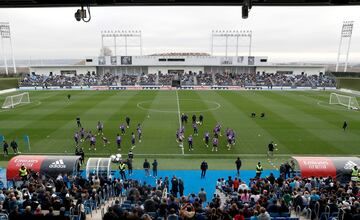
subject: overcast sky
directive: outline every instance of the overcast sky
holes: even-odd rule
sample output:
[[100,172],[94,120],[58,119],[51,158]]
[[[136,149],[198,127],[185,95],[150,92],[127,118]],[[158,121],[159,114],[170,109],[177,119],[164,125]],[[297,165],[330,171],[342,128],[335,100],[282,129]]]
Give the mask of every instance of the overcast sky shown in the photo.
[[[253,55],[268,56],[270,61],[278,62],[299,61],[310,61],[335,62],[343,19],[355,21],[350,54],[350,62],[360,62],[360,7],[254,7],[250,13],[248,19],[241,19],[241,7],[235,7],[95,7],[91,8],[92,19],[89,23],[77,22],[74,17],[75,8],[7,9],[0,9],[0,21],[6,21],[10,22],[15,54],[16,59],[61,58],[82,58],[98,55],[101,45],[100,30],[141,30],[143,35],[143,53],[147,54],[163,52],[210,52],[211,38],[211,30],[253,30]],[[224,48],[216,48],[215,52],[219,55],[224,54]],[[247,49],[243,47],[239,49],[246,55]],[[135,55],[138,51],[132,50],[131,53]],[[121,54],[120,47],[117,54]]]

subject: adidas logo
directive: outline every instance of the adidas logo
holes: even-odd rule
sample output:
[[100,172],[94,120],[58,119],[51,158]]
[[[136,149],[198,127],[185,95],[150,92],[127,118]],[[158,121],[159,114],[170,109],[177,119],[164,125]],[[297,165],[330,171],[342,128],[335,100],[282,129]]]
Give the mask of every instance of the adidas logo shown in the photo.
[[344,169],[351,169],[355,166],[357,166],[357,164],[352,161],[349,161],[345,164]]
[[54,162],[49,165],[49,168],[66,168],[66,166],[61,158],[60,160],[58,160]]

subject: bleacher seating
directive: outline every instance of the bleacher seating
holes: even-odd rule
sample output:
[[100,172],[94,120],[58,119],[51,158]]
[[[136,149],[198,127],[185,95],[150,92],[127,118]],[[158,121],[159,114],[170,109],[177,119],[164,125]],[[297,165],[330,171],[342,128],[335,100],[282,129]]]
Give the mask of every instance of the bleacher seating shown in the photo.
[[125,86],[144,85],[142,86],[157,85],[161,86],[166,85],[171,85],[172,81],[178,79],[181,81],[181,85],[186,86],[192,86],[196,85],[203,86],[210,86],[214,85],[219,86],[266,86],[271,87],[275,86],[320,87],[335,87],[335,78],[327,75],[309,75],[305,74],[299,75],[290,75],[277,73],[273,74],[263,73],[265,74],[255,73],[191,73],[172,73],[166,74],[162,73],[150,74],[124,74],[116,75],[108,73],[104,74],[89,73],[84,75],[74,75],[70,76],[66,75],[49,75],[51,76],[29,75],[25,76],[20,82],[20,86],[38,86],[42,87],[55,86],[67,87],[72,86],[108,86],[121,84]]

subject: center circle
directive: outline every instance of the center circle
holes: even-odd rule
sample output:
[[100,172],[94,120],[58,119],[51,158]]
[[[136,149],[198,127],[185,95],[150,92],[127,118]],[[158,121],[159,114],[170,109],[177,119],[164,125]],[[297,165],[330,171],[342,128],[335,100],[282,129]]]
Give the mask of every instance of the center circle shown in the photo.
[[[199,113],[203,112],[214,111],[220,108],[222,106],[217,102],[208,100],[192,99],[179,99],[180,109],[181,113]],[[144,101],[137,103],[137,107],[140,109],[153,112],[168,113],[178,113],[176,102],[174,105],[174,100],[169,100],[169,102],[162,102],[158,104],[158,107],[154,107],[155,104],[151,101]],[[208,106],[204,108],[204,106],[200,106],[198,105],[203,105],[204,103]]]

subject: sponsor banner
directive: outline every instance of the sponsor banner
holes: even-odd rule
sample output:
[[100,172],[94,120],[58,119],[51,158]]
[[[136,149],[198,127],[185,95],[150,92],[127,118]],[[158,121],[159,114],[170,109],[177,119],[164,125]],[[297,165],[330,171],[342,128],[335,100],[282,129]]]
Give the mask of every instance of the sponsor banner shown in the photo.
[[72,87],[67,87],[53,86],[49,86],[42,89],[47,89],[56,90],[64,88],[68,89],[72,89]]
[[211,88],[211,86],[194,86],[194,90],[210,90]]
[[90,86],[72,86],[71,89],[67,88],[66,90],[92,90],[92,87]]
[[106,60],[104,56],[100,56],[99,58],[98,56],[98,65],[102,66],[100,65],[106,65]]
[[142,87],[140,86],[127,86],[127,90],[142,90]]
[[214,90],[228,90],[228,87],[226,86],[212,86],[211,89]]
[[195,88],[191,86],[181,86],[180,89],[185,90],[192,90]]
[[304,178],[317,177],[327,177],[331,176],[332,178],[336,178],[336,168],[332,160],[326,157],[294,157],[295,160],[297,160],[301,172],[301,176]]
[[251,56],[249,56],[248,59],[248,65],[254,65],[255,63],[255,57]]
[[359,167],[360,165],[360,158],[356,157],[330,157],[330,158],[333,162],[336,168],[336,180],[342,183],[347,183],[351,180],[351,176],[352,168],[355,166]]
[[300,170],[302,178],[319,177],[328,177],[330,176],[335,179],[341,183],[347,183],[351,180],[351,176],[352,168],[360,165],[360,158],[356,157],[292,157],[297,161],[299,165]]
[[[307,87],[292,87],[286,86],[282,87],[276,86],[271,87],[269,86],[247,86],[243,87],[239,86],[182,86],[181,89],[202,90],[212,90],[216,89],[221,90],[277,90],[292,91],[299,90],[297,91],[306,90],[333,90],[337,88],[331,87],[319,87],[315,88]],[[92,87],[84,86],[85,87],[79,86],[74,86],[69,88],[54,86],[46,88],[40,87],[20,87],[19,90],[127,90],[125,89],[134,90],[143,90],[154,89],[167,90],[171,90],[174,88],[170,86],[90,86]]]
[[265,89],[261,86],[245,86],[245,90],[260,90]]
[[94,90],[109,90],[109,87],[107,86],[92,86],[91,88]]
[[160,88],[160,86],[142,86],[142,89],[145,90],[159,90]]
[[233,58],[231,57],[222,57],[220,61],[221,64],[224,65],[232,65],[233,63]]
[[110,86],[109,89],[112,90],[125,90],[128,89],[124,86]]
[[121,56],[121,65],[132,65],[132,57],[130,56]]
[[241,64],[245,63],[244,62],[244,56],[240,56],[238,57],[237,58],[237,62]]
[[19,90],[35,90],[35,87],[26,87],[23,86],[19,87]]
[[228,86],[228,89],[231,90],[244,90],[244,88],[240,86]]
[[79,156],[50,156],[28,155],[20,155],[12,158],[8,163],[6,175],[7,180],[19,180],[19,168],[23,165],[29,170],[33,172],[38,172],[50,177],[56,178],[59,173],[64,174],[72,175],[78,168]]
[[63,157],[59,156],[61,157],[48,158],[44,160],[43,161],[41,165],[40,171],[45,172],[46,172],[46,175],[53,177],[57,177],[61,172],[61,174],[68,173],[66,174],[71,174],[76,170],[77,164],[77,159],[73,157]]
[[162,90],[171,90],[174,89],[170,86],[163,86],[159,89]]
[[1,189],[6,188],[7,188],[7,184],[6,173],[6,169],[0,168],[0,187]]
[[111,56],[110,59],[111,65],[117,65],[117,57],[115,56]]
[[16,156],[11,159],[8,163],[7,169],[6,176],[8,180],[18,180],[19,178],[19,170],[22,165],[23,165],[28,169],[33,171],[34,172],[40,172],[41,163],[46,158],[43,156],[25,156],[19,155],[21,156]]

